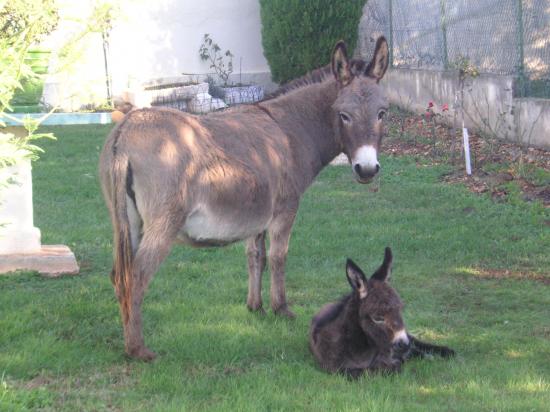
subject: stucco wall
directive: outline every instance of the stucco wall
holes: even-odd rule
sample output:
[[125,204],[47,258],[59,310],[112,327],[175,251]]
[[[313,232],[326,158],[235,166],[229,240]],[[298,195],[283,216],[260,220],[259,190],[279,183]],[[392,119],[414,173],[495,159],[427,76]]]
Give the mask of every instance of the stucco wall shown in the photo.
[[550,100],[546,99],[523,98],[521,99],[515,99],[515,116],[518,135],[522,141],[529,144],[550,149]]
[[[236,81],[241,70],[246,79],[251,78],[258,82],[270,82],[269,65],[264,57],[261,42],[261,26],[259,0],[158,0],[154,1],[138,0],[121,0],[122,15],[116,21],[110,36],[109,65],[112,78],[113,95],[119,93],[123,89],[156,79],[173,80],[183,73],[207,73],[212,71],[207,63],[200,60],[198,51],[205,33],[209,33],[224,51],[228,49],[233,53],[234,75]],[[95,34],[86,38],[82,57],[69,74],[62,76],[51,76],[46,88],[50,103],[61,103],[74,109],[88,100],[98,100],[106,97],[105,72],[101,35]],[[90,12],[90,0],[71,1],[61,0],[61,13],[63,18],[60,27],[49,42],[50,47],[55,50],[70,33],[77,31],[76,19],[86,19]]]
[[127,10],[124,20],[112,31],[111,54],[113,81],[115,89],[123,87],[129,82],[143,82],[150,79],[175,77],[185,73],[199,73],[212,72],[208,63],[201,61],[198,51],[205,33],[209,33],[224,51],[229,49],[233,54],[234,72],[255,73],[269,72],[269,67],[263,53],[261,42],[261,28],[259,4],[258,0],[158,0],[153,2],[140,2]]

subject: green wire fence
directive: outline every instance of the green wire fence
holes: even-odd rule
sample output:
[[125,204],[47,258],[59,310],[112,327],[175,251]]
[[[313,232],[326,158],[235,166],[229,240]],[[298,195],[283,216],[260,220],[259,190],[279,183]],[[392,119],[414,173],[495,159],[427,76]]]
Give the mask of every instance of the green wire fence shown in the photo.
[[477,68],[479,72],[514,76],[516,80],[514,92],[517,97],[533,97],[550,98],[550,1],[544,0],[368,0],[360,26],[359,52],[367,56],[377,36],[382,33],[388,38],[390,49],[390,61],[394,68],[414,68],[430,70],[446,70],[455,68],[457,63],[466,59]]

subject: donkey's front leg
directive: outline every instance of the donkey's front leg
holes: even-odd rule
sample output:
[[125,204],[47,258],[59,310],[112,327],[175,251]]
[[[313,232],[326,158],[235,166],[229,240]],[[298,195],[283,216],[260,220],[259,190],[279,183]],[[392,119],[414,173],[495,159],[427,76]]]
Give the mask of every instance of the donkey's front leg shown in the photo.
[[262,307],[261,287],[262,283],[262,275],[266,265],[265,231],[258,235],[247,240],[246,245],[246,250],[248,261],[249,282],[248,289],[247,307],[252,311],[257,311],[261,313],[265,313]]
[[285,284],[285,266],[290,236],[293,223],[296,215],[296,211],[287,211],[286,213],[278,215],[272,222],[268,229],[270,238],[269,260],[271,275],[271,288],[270,292],[271,300],[271,307],[276,314],[290,318],[294,318],[295,314],[289,309],[286,299]]
[[428,354],[429,355],[439,355],[445,358],[452,357],[456,354],[454,350],[448,347],[444,346],[436,345],[424,342],[411,335],[407,334],[411,345],[411,353],[409,358],[418,357],[423,357]]

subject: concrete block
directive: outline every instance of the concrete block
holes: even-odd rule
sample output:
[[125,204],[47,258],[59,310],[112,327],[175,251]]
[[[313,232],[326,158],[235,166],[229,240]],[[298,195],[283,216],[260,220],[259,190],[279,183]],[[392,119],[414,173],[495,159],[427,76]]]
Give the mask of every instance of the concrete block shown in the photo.
[[63,275],[75,275],[79,273],[79,268],[74,255],[70,249],[64,245],[42,245],[40,251],[33,253],[22,253],[0,254],[0,274],[12,272],[19,270],[36,271],[45,276],[50,277],[57,277]]

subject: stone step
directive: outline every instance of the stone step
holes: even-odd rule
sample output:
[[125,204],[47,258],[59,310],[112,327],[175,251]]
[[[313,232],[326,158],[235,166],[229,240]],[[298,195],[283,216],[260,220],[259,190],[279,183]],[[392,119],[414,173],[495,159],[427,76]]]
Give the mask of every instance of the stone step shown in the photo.
[[56,277],[64,275],[75,275],[79,273],[79,268],[73,253],[66,245],[42,245],[40,251],[33,253],[22,253],[0,254],[0,274],[12,272],[20,270],[31,271],[36,271],[45,276],[50,277]]

